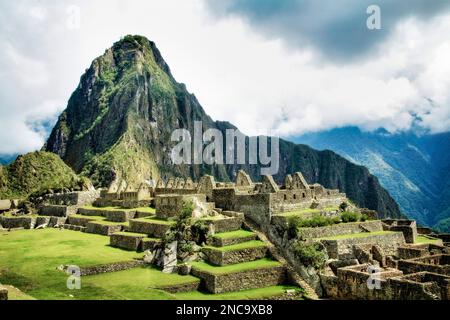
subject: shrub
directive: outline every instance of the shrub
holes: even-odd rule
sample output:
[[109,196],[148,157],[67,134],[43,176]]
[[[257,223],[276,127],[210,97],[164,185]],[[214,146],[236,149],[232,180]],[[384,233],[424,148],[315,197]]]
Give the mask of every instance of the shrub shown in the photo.
[[305,244],[302,242],[297,242],[296,246],[294,250],[296,255],[305,266],[312,265],[316,269],[322,269],[326,262],[327,256],[323,250],[323,248],[320,243]]
[[356,222],[360,220],[361,216],[361,214],[353,212],[345,212],[341,214],[341,218],[344,223],[352,222]]

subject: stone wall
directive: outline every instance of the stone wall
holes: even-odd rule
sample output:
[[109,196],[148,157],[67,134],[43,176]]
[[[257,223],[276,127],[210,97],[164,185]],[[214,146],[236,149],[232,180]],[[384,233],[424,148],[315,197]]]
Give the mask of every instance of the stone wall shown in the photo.
[[111,246],[120,248],[133,251],[139,251],[142,249],[141,246],[142,240],[147,236],[143,235],[139,235],[131,233],[115,233],[110,236],[110,244]]
[[148,221],[136,220],[130,220],[129,222],[130,228],[128,229],[132,232],[146,234],[152,237],[161,238],[165,235],[166,232],[170,229],[171,225],[169,224],[160,223]]
[[25,216],[9,217],[0,216],[0,224],[3,228],[8,229],[24,228],[25,229],[33,229],[36,225],[36,217]]
[[257,260],[262,258],[266,256],[268,250],[267,247],[255,247],[253,248],[247,248],[238,250],[228,251],[223,251],[211,248],[205,248],[201,251],[207,256],[207,259],[210,263],[218,266],[222,266],[231,264],[235,264],[244,262]]
[[166,291],[167,292],[174,294],[175,293],[187,292],[191,292],[199,290],[201,282],[199,281],[193,281],[195,282],[185,283],[179,284],[161,287],[158,287],[157,289]]
[[203,280],[203,284],[207,291],[215,294],[259,288],[282,284],[286,278],[285,266],[278,266],[276,267],[268,268],[244,271],[240,272],[223,274],[213,274],[199,270],[193,267],[191,274],[200,278]]
[[54,205],[53,205],[43,205],[39,207],[39,214],[42,215],[47,216],[66,217],[73,214],[76,214],[78,210],[77,206]]
[[132,261],[118,262],[113,263],[93,266],[86,267],[82,267],[80,268],[81,276],[86,276],[99,274],[103,273],[116,272],[138,267],[144,265],[144,262],[141,260],[136,260]]
[[450,255],[446,255],[438,254],[440,255],[435,255],[417,258],[409,260],[402,260],[398,261],[398,268],[404,272],[405,274],[409,274],[423,272],[428,272],[441,274],[450,276]]
[[359,245],[368,243],[372,243],[376,244],[383,250],[386,255],[396,255],[398,247],[405,244],[405,241],[402,232],[392,232],[392,233],[377,235],[371,235],[369,233],[367,237],[362,237],[346,238],[334,240],[319,240],[325,247],[327,251],[329,257],[335,259],[352,259],[356,258],[354,252],[353,248],[355,245]]
[[115,222],[126,222],[135,217],[136,213],[136,211],[121,211],[117,210],[119,211],[107,211],[105,212],[105,216],[108,221]]
[[166,195],[160,195],[156,196],[155,201],[156,215],[160,218],[167,218],[174,217],[179,215],[185,203],[191,201],[195,203],[199,202],[200,203],[206,203],[206,195],[202,194],[193,194],[189,195],[175,194]]
[[46,195],[44,201],[49,204],[54,205],[79,206],[93,205],[96,199],[100,197],[100,190],[94,190],[92,191],[85,191],[65,193],[61,193]]
[[124,226],[119,224],[115,225],[109,224],[105,224],[94,222],[89,222],[86,226],[86,232],[89,233],[102,235],[109,236],[113,234],[124,230]]
[[0,301],[3,301],[8,300],[8,290],[4,287],[0,285]]
[[330,237],[347,234],[355,234],[360,233],[366,231],[373,232],[380,231],[384,231],[380,220],[373,221],[360,222],[348,223],[342,223],[325,227],[307,228],[299,228],[299,235],[303,238],[307,239],[316,238]]
[[214,233],[220,233],[238,230],[241,229],[242,224],[244,220],[244,218],[239,216],[237,217],[229,217],[221,219],[205,219],[206,222],[213,226]]

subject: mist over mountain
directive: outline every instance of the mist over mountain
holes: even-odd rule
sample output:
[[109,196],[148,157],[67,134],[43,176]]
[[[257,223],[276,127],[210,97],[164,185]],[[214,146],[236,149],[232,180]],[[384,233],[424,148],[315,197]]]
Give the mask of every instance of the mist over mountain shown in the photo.
[[449,225],[445,220],[450,218],[450,133],[432,134],[419,135],[412,132],[397,134],[391,134],[384,130],[379,130],[375,132],[364,132],[354,127],[346,127],[317,133],[312,133],[297,137],[293,140],[300,143],[305,143],[320,150],[330,149],[336,152],[353,162],[365,166],[380,179],[381,184],[386,188],[398,203],[405,214],[423,224],[434,226],[443,231],[450,231],[450,229],[444,228],[444,224]]
[[[202,121],[203,129],[217,129],[224,133],[226,129],[235,129],[232,124],[212,120],[206,113],[194,95],[188,92],[184,84],[176,82],[168,66],[154,43],[141,36],[126,36],[94,61],[91,66],[81,78],[79,85],[70,98],[66,110],[62,113],[43,149],[57,154],[75,171],[90,177],[97,186],[106,186],[118,176],[135,185],[146,179],[175,176],[198,178],[205,174],[210,174],[223,181],[233,180],[239,169],[244,169],[256,180],[260,180],[260,166],[247,164],[215,165],[173,165],[171,161],[171,151],[175,143],[170,140],[173,130],[183,128],[193,134],[195,121]],[[400,217],[399,207],[374,176],[364,167],[356,165],[331,151],[319,152],[305,145],[299,145],[280,139],[280,164],[278,173],[273,177],[281,184],[286,174],[301,170],[309,183],[320,183],[326,187],[339,189],[360,206],[376,210],[383,216]]]

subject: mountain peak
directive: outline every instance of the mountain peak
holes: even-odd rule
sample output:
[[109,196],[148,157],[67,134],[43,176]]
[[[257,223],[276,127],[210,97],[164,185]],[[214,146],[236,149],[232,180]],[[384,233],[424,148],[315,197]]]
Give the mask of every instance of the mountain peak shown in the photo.
[[[212,175],[221,181],[231,181],[240,169],[246,170],[255,180],[260,180],[261,165],[251,163],[237,164],[172,164],[171,152],[176,143],[171,138],[174,130],[183,129],[194,133],[195,121],[201,121],[203,130],[216,129],[226,136],[226,131],[236,127],[226,122],[214,121],[207,115],[195,96],[187,91],[185,86],[175,81],[166,62],[153,42],[142,36],[129,35],[124,37],[93,62],[81,79],[80,84],[71,97],[66,110],[62,113],[45,146],[45,150],[56,153],[77,172],[90,177],[97,186],[107,186],[117,178],[137,187],[142,181],[172,177],[189,177],[197,179],[206,174]],[[377,210],[382,214],[395,216],[399,214],[398,206],[365,168],[357,166],[331,152],[325,153],[280,140],[280,169],[274,178],[279,182],[289,173],[302,171],[310,183],[319,183],[328,188],[339,189],[361,206]],[[246,150],[250,150],[247,140]]]

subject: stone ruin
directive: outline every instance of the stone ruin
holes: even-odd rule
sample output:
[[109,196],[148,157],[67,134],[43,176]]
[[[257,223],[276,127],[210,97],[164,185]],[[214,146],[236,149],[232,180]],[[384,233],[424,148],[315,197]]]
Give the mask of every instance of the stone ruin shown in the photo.
[[[185,203],[190,202],[194,204],[193,218],[212,218],[210,234],[224,232],[232,224],[237,224],[230,229],[240,228],[245,218],[256,224],[300,276],[321,296],[337,299],[439,299],[448,299],[450,286],[449,235],[437,235],[427,228],[418,228],[415,221],[403,219],[376,220],[376,212],[366,209],[353,208],[371,220],[313,228],[303,228],[300,235],[309,242],[319,242],[326,251],[328,259],[324,269],[320,271],[302,264],[293,253],[293,240],[288,238],[285,213],[308,209],[303,217],[307,219],[312,217],[311,211],[328,218],[339,215],[339,210],[329,211],[330,207],[340,208],[343,203],[349,203],[345,194],[333,189],[328,189],[319,184],[309,184],[300,172],[285,176],[284,185],[278,185],[271,176],[263,176],[261,182],[253,182],[249,175],[242,170],[237,172],[235,182],[217,182],[213,176],[205,175],[197,182],[179,177],[155,182],[143,182],[136,188],[119,177],[106,190],[49,195],[44,206],[40,207],[40,214],[51,216],[48,221],[40,217],[31,221],[0,217],[0,224],[9,228],[21,227],[34,228],[39,224],[59,225],[58,221],[77,212],[82,214],[81,206],[93,204],[99,207],[141,208],[151,206],[156,208],[156,219],[172,220],[179,214]],[[173,272],[177,267],[177,255],[180,251],[176,241],[159,246],[143,236],[124,235],[123,228],[112,230],[110,226],[101,226],[101,234],[110,235],[112,245],[133,250],[151,250],[146,256],[146,262],[156,264],[166,272]],[[136,211],[119,212],[108,211],[103,213],[109,221],[130,221],[129,231],[138,234],[145,233],[161,239],[169,229],[170,225],[142,221],[138,218],[144,214]],[[418,236],[433,237],[437,243],[416,244]],[[374,290],[366,284],[376,275],[378,289]],[[0,209],[15,206],[13,202],[0,201]],[[223,257],[211,256],[207,257],[218,264]],[[193,257],[183,257],[182,261]],[[95,230],[86,226],[86,230]]]

